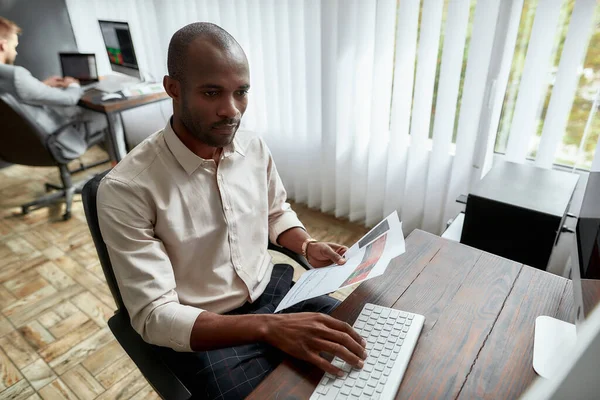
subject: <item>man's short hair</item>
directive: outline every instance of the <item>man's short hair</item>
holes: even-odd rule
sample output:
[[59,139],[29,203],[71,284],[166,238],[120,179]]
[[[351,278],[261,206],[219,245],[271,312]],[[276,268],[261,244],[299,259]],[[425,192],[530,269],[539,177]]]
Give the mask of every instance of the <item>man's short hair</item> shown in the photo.
[[168,72],[169,76],[181,82],[185,82],[188,47],[193,41],[199,38],[204,38],[225,51],[234,47],[242,48],[237,41],[225,30],[217,25],[206,22],[196,22],[185,26],[177,31],[172,37],[169,44],[167,62]]
[[19,34],[21,33],[21,29],[17,24],[12,21],[0,16],[0,39],[8,39],[13,33]]

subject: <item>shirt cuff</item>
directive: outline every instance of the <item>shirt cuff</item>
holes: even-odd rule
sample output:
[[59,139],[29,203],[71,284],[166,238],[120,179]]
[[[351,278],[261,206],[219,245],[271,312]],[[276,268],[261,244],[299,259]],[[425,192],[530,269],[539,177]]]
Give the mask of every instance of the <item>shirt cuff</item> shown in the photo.
[[274,221],[269,224],[269,236],[271,243],[279,246],[277,240],[280,234],[292,228],[297,227],[306,230],[302,223],[297,217],[294,211],[291,210],[286,212],[280,216]]
[[180,352],[192,352],[190,340],[193,327],[197,318],[203,310],[193,307],[184,305],[180,305],[173,317],[170,330],[169,340],[173,349]]
[[67,86],[69,88],[73,87],[78,88],[80,87],[80,84],[75,82],[72,83]]

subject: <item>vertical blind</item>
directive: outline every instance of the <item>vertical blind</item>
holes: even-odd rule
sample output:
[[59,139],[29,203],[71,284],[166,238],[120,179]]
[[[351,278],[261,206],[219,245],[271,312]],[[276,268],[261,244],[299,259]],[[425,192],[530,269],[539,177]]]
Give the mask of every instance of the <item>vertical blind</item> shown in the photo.
[[[515,44],[523,0],[372,0],[172,0],[66,0],[79,50],[98,54],[100,74],[110,73],[97,19],[129,21],[141,71],[159,80],[166,72],[166,56],[169,39],[178,28],[195,21],[208,21],[222,26],[238,40],[248,55],[251,74],[250,104],[241,126],[263,137],[268,143],[290,197],[336,216],[373,225],[393,210],[399,210],[406,234],[418,227],[439,234],[447,221],[459,211],[454,199],[467,191],[489,169]],[[539,0],[520,84],[506,158],[523,163],[548,84],[546,78],[553,52],[554,32],[558,29],[561,0]],[[576,0],[542,135],[537,165],[550,169],[558,141],[562,138],[593,24],[596,0]]]

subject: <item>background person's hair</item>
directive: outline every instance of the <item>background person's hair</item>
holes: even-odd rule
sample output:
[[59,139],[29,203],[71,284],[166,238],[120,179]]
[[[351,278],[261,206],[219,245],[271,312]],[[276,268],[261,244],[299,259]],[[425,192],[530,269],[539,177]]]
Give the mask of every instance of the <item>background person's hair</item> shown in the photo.
[[19,34],[21,33],[21,29],[17,24],[12,21],[0,16],[0,39],[8,39],[10,35],[14,33]]

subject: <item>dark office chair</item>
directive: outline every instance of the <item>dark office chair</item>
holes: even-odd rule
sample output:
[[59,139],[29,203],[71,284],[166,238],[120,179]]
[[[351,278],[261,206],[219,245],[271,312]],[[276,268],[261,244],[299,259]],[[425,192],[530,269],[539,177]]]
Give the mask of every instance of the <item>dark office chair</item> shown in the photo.
[[[97,192],[100,181],[109,171],[105,171],[92,179],[84,186],[82,193],[82,199],[86,217],[107,283],[117,306],[115,313],[108,321],[109,327],[120,344],[137,366],[152,387],[163,399],[174,400],[183,400],[191,398],[191,393],[162,359],[157,352],[154,346],[144,341],[131,325],[129,316],[122,299],[113,270],[107,249],[100,230],[97,212]],[[269,244],[268,248],[285,254],[306,269],[312,268],[304,258],[286,249]]]
[[[47,192],[54,190],[56,191],[21,206],[24,215],[30,211],[56,203],[64,198],[66,203],[66,208],[62,218],[67,221],[71,216],[72,199],[75,193],[80,193],[85,181],[75,185],[71,182],[71,175],[110,161],[108,159],[88,165],[81,163],[78,169],[70,171],[66,164],[80,157],[90,147],[104,140],[105,131],[89,133],[86,121],[78,120],[73,120],[66,123],[53,132],[47,132],[23,110],[21,106],[12,95],[5,93],[0,93],[0,159],[8,163],[32,166],[57,166],[59,169],[62,186],[46,183],[45,187]],[[59,142],[59,138],[63,140],[73,141],[76,145],[66,150]],[[85,128],[86,136],[82,138],[79,129]]]

